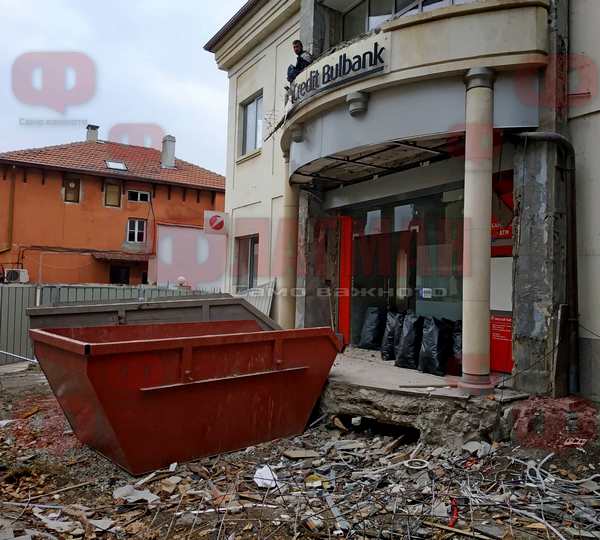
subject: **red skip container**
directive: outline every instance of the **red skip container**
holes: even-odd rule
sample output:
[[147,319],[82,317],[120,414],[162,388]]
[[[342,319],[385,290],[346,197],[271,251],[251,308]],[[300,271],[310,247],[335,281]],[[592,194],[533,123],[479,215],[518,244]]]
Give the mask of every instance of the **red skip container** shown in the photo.
[[262,331],[257,322],[248,320],[176,324],[133,325],[30,330],[37,358],[74,432],[81,442],[88,445],[135,476],[167,466],[173,462],[182,462],[230,451],[303,432],[327,378],[340,345],[330,328],[271,331]]

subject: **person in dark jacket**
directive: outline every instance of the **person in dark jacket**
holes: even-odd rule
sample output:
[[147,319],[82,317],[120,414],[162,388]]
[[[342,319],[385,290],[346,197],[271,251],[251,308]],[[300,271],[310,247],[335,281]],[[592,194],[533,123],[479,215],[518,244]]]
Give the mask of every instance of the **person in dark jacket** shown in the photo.
[[295,40],[293,43],[293,48],[294,52],[297,56],[297,60],[295,65],[290,65],[288,68],[288,74],[287,79],[289,83],[292,83],[301,72],[314,61],[311,54],[303,49],[303,43],[299,40]]

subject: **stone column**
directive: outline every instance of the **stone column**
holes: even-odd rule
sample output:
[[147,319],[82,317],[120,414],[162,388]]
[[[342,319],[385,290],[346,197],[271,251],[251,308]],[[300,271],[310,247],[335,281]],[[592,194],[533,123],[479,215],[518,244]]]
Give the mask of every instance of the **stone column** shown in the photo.
[[473,68],[466,74],[466,129],[464,207],[463,299],[463,374],[460,386],[470,393],[476,395],[491,392],[493,388],[490,382],[490,287],[492,186],[493,164],[493,127],[494,73],[488,68]]
[[283,201],[281,234],[283,235],[283,241],[278,241],[277,245],[282,247],[284,253],[277,255],[283,257],[283,265],[281,274],[278,279],[277,288],[281,294],[278,298],[279,305],[277,322],[284,328],[289,329],[295,328],[296,310],[296,295],[298,240],[299,189],[299,187],[289,183],[289,157],[286,157],[285,170],[285,181]]

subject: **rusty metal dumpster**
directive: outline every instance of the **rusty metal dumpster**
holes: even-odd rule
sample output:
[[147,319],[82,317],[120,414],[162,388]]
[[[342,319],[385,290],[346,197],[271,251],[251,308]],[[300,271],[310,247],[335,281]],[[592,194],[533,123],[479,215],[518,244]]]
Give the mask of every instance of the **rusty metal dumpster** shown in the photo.
[[239,449],[262,442],[298,434],[303,431],[325,383],[339,347],[337,339],[329,328],[264,331],[255,320],[177,324],[132,325],[30,330],[37,358],[74,432],[80,440],[136,476],[170,464]]

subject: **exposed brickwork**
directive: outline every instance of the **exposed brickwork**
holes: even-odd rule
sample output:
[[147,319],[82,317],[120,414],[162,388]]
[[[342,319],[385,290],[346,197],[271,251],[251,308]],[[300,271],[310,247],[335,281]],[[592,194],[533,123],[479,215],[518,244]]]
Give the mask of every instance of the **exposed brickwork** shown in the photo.
[[512,437],[515,442],[523,446],[530,447],[545,448],[557,451],[563,450],[569,447],[570,440],[579,439],[594,441],[598,436],[598,409],[588,401],[574,397],[556,399],[536,397],[515,405],[512,410],[514,423],[512,433]]

